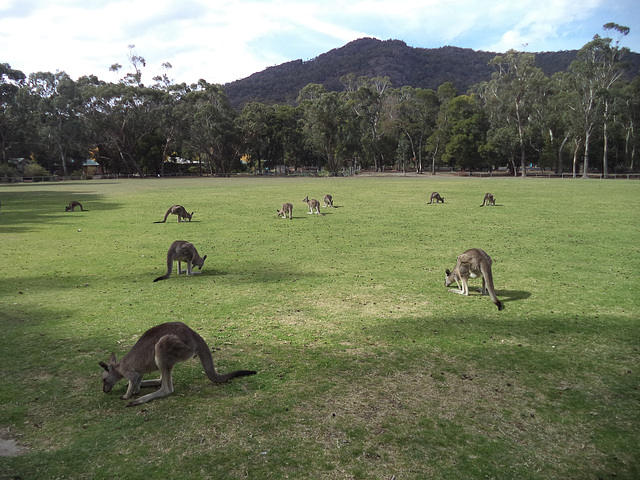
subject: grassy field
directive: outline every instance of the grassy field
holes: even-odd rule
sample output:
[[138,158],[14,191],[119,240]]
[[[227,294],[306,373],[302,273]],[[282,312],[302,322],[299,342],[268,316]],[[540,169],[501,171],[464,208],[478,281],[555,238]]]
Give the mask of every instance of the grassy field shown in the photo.
[[[365,178],[303,178],[160,179],[1,185],[0,372],[0,434],[24,447],[19,456],[0,457],[1,479],[203,478],[298,479],[557,479],[640,478],[640,304],[638,274],[640,267],[640,182],[610,181],[380,176]],[[183,321],[199,332],[211,346],[218,370],[253,369],[259,374],[218,385],[208,382],[197,359],[182,363],[174,369],[175,394],[139,407],[125,408],[123,380],[110,394],[102,394],[99,361],[125,354],[147,328],[166,321]],[[457,255],[474,246],[491,254],[496,291],[506,308],[500,313],[490,299],[477,293],[481,281],[472,279],[470,297],[453,294],[443,286],[444,270],[454,266]],[[207,259],[200,275],[151,282],[166,271],[165,253],[173,240],[190,240]],[[192,222],[155,224],[175,202],[195,212]],[[306,214],[305,196],[320,199],[330,192],[337,208],[322,208],[324,216]],[[294,203],[293,221],[275,217],[283,201]],[[64,206],[75,198],[89,211],[64,213]],[[497,206],[478,208],[486,191],[495,194]],[[427,205],[432,190],[444,195],[446,204]]]

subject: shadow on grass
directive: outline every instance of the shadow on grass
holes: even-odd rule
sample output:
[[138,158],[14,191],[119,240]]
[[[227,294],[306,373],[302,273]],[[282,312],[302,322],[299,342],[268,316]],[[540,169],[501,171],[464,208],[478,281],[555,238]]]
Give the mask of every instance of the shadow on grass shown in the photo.
[[496,290],[496,294],[502,303],[507,303],[527,299],[531,297],[531,293],[526,291],[514,290]]
[[[0,216],[0,233],[18,233],[32,230],[34,224],[43,223],[63,223],[69,216],[90,215],[100,211],[119,209],[119,204],[104,201],[104,196],[100,194],[80,193],[69,191],[54,192],[48,191],[37,192],[32,191],[18,192],[3,192],[2,199],[3,212]],[[77,210],[73,212],[66,212],[65,208],[73,199],[81,202],[86,211]]]

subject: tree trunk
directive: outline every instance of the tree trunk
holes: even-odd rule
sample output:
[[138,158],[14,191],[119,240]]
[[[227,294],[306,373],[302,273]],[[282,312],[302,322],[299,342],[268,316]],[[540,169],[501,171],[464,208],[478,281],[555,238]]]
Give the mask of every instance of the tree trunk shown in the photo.
[[589,161],[589,144],[591,131],[587,131],[585,135],[585,140],[584,138],[585,143],[584,150],[583,169],[583,173],[582,178],[588,179],[589,177],[588,173]]
[[577,170],[576,172],[577,164],[578,152],[580,148],[580,142],[576,140],[573,155],[573,164],[572,171],[574,180],[576,177],[577,179]]
[[603,125],[603,172],[604,178],[608,178],[608,146],[607,123],[606,119]]
[[563,157],[562,153],[565,145],[569,138],[568,134],[564,137],[563,141],[558,150],[558,158],[557,169],[556,173],[560,173],[560,175],[563,171]]
[[67,166],[66,157],[63,150],[61,145],[59,145],[59,152],[61,161],[63,168],[63,175],[65,178],[68,177],[68,170]]

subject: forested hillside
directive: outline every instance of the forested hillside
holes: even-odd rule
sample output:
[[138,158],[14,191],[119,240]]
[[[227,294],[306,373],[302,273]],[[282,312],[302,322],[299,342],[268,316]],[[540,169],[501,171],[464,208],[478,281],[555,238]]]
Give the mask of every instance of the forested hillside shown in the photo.
[[[452,82],[460,93],[466,92],[469,87],[482,81],[488,81],[494,69],[487,63],[495,57],[496,53],[447,46],[435,49],[413,48],[398,40],[382,41],[370,38],[363,38],[328,52],[308,61],[297,60],[265,69],[246,78],[225,85],[224,89],[233,107],[239,111],[246,102],[257,102],[271,104],[294,104],[300,90],[310,83],[323,84],[328,91],[340,91],[344,89],[339,79],[344,75],[353,74],[357,77],[389,77],[394,87],[410,86],[435,90],[445,82]],[[576,59],[576,50],[569,51],[536,53],[536,63],[548,77],[557,72],[566,70],[572,61]],[[629,65],[626,74],[632,78],[640,73],[640,54],[629,53],[625,59]]]

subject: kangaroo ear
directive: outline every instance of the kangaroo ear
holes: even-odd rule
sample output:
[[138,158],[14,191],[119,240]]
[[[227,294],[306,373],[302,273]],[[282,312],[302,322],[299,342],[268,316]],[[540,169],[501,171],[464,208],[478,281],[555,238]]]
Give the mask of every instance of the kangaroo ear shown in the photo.
[[103,368],[104,370],[108,372],[109,370],[109,366],[105,363],[101,361],[100,363],[99,361],[99,366]]
[[206,254],[202,259],[204,263],[205,259],[206,261],[207,256]]
[[446,269],[445,272],[447,276],[451,274],[450,270],[448,269]]
[[115,353],[112,353],[109,359],[109,364],[113,364],[117,363],[117,361]]

